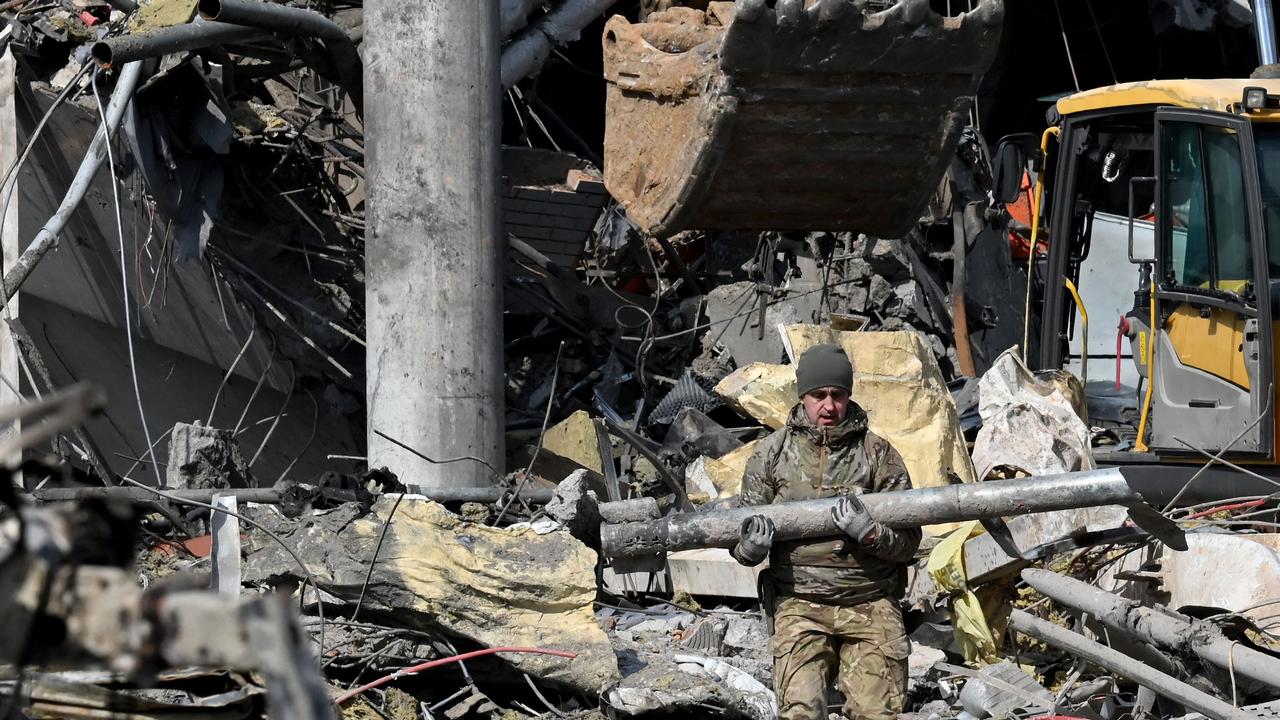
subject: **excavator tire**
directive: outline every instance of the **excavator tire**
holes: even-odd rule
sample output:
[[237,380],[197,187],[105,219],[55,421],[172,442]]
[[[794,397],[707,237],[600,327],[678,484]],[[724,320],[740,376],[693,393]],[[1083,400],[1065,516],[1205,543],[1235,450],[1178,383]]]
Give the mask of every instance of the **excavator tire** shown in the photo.
[[684,230],[853,230],[880,236],[900,236],[911,230],[941,179],[967,121],[971,99],[998,46],[1004,10],[1002,0],[979,0],[972,11],[948,18],[934,13],[926,0],[904,0],[884,10],[870,12],[867,0],[743,0],[703,3],[707,8],[674,7],[651,14],[635,25],[619,15],[609,19],[604,30],[604,68],[608,83],[605,142],[605,183],[633,222],[652,236],[667,237]]

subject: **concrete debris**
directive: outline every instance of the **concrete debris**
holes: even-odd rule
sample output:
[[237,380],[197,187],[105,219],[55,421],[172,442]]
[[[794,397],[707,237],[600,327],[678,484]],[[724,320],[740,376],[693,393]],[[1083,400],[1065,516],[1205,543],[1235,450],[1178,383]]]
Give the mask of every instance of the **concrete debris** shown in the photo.
[[960,702],[964,709],[958,720],[977,720],[988,717],[1000,718],[1009,717],[1013,711],[1025,708],[1044,711],[1052,710],[1054,706],[1054,696],[1024,670],[1007,659],[982,670],[968,681],[960,695]]
[[757,440],[742,446],[719,458],[703,456],[687,465],[685,471],[687,489],[691,501],[701,504],[711,500],[732,498],[737,496],[740,490],[747,463],[761,441]]
[[256,485],[232,430],[208,427],[197,422],[193,424],[177,423],[170,432],[169,459],[166,468],[166,485],[174,489],[248,488]]
[[687,713],[699,708],[713,708],[725,717],[753,720],[772,720],[777,717],[777,700],[769,688],[743,671],[717,659],[692,655],[674,654],[668,662],[651,664],[640,671],[627,677],[604,694],[603,701],[613,711],[625,716],[636,716],[651,712]]
[[1089,428],[1077,409],[1082,403],[1073,401],[1071,394],[1064,393],[1060,383],[1035,377],[1021,362],[1013,351],[1006,351],[981,380],[979,410],[983,423],[974,445],[973,461],[980,478],[986,478],[999,468],[1034,476],[1091,469],[1095,467],[1092,455]]
[[598,474],[604,472],[594,424],[586,411],[577,411],[561,422],[551,427],[543,434],[541,442],[543,452],[579,467],[591,470]]
[[[370,611],[395,617],[403,628],[440,631],[488,646],[514,645],[553,648],[578,653],[574,660],[538,656],[511,656],[512,664],[530,674],[590,693],[617,677],[616,663],[606,637],[596,624],[591,608],[595,595],[595,554],[563,530],[540,534],[532,527],[492,528],[463,522],[439,505],[422,497],[404,496],[390,524],[387,520],[396,501],[389,497],[380,498],[370,515],[359,517],[350,505],[290,522],[271,507],[254,508],[249,516],[288,542],[306,562],[307,570],[332,594],[350,603],[364,595],[364,604]],[[262,533],[251,531],[244,571],[245,582],[276,584],[281,577],[299,580],[297,563]],[[383,546],[366,585],[371,552],[384,534]]]

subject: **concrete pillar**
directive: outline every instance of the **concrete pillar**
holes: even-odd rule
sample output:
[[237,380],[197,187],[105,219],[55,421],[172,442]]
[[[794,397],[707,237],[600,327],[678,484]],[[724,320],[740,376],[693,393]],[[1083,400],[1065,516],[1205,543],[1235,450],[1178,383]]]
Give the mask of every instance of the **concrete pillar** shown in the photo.
[[387,466],[406,483],[432,487],[482,486],[494,483],[493,472],[473,461],[434,465],[374,434],[376,429],[436,459],[471,455],[503,468],[503,409],[502,276],[499,207],[499,3],[493,0],[422,0],[418,2],[368,1],[365,6],[365,124],[367,189],[366,278],[368,454],[370,466]]

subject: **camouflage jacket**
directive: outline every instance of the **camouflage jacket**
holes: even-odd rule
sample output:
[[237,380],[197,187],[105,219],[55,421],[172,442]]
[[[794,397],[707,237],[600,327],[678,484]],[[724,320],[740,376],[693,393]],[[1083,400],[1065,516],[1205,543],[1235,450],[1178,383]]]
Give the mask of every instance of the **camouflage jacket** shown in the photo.
[[[851,401],[845,420],[831,428],[820,428],[810,423],[799,403],[792,409],[787,426],[769,435],[748,461],[741,492],[741,504],[746,506],[911,488],[904,460],[888,442],[868,430],[866,411]],[[905,577],[905,563],[911,560],[921,540],[920,529],[884,529],[869,546],[844,538],[774,542],[770,557],[771,572],[778,596],[795,596],[826,604],[849,605],[902,594]]]

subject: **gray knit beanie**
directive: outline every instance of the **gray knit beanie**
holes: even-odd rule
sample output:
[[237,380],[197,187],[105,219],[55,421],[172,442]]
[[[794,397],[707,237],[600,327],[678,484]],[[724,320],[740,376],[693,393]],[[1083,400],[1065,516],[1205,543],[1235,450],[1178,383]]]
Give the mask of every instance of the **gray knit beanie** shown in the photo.
[[798,362],[796,372],[798,396],[802,396],[815,389],[825,387],[836,387],[851,391],[853,370],[849,359],[842,348],[836,345],[825,344],[813,346],[802,354]]

